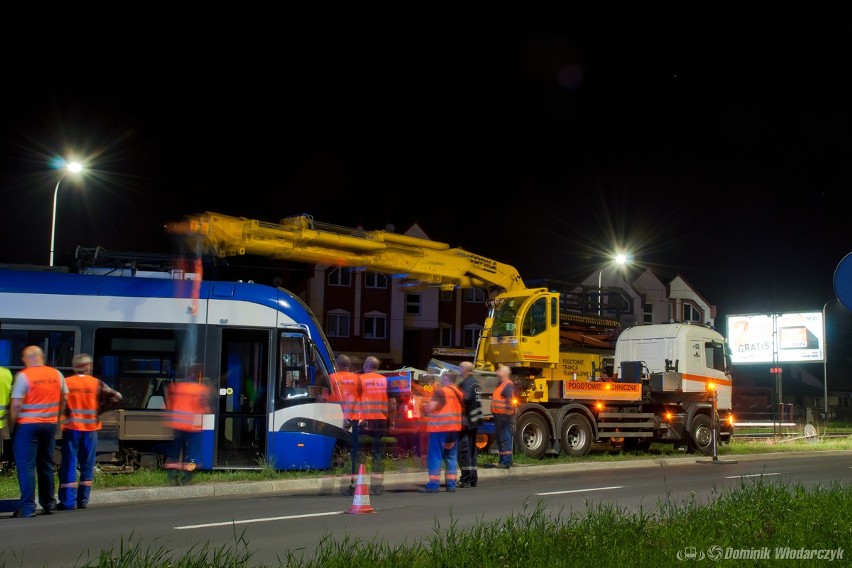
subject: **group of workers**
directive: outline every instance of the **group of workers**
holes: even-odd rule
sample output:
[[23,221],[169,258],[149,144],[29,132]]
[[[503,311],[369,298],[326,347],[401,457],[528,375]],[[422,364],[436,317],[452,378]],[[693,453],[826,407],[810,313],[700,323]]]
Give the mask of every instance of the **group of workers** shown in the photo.
[[[37,514],[36,500],[41,507],[40,514],[51,514],[55,511],[86,509],[91,495],[97,454],[98,432],[102,427],[100,416],[104,411],[118,406],[123,396],[93,375],[93,358],[87,353],[76,354],[72,360],[73,373],[66,377],[61,371],[46,364],[44,350],[35,344],[22,349],[23,368],[13,376],[9,369],[0,366],[0,430],[8,428],[21,497],[12,516],[16,518],[31,518]],[[172,452],[165,465],[177,480],[185,479],[196,465],[189,457],[190,446],[202,428],[202,415],[210,412],[208,386],[197,380],[179,380],[170,386],[166,399],[167,425],[175,432]],[[61,439],[58,494],[56,490],[54,459],[57,435],[61,430]]]
[[[122,395],[92,375],[93,359],[83,352],[72,359],[74,374],[66,378],[58,369],[46,365],[44,352],[39,346],[31,345],[22,350],[23,368],[13,377],[8,369],[0,367],[0,428],[9,428],[21,497],[13,517],[29,518],[36,515],[36,490],[42,514],[50,514],[57,510],[86,509],[91,495],[101,411],[121,401]],[[459,487],[478,487],[476,432],[482,419],[481,388],[475,377],[473,364],[466,361],[460,364],[458,371],[443,370],[429,400],[421,409],[428,440],[426,463],[428,479],[422,493],[437,493],[441,485],[442,469],[446,491],[453,492]],[[387,436],[397,414],[396,399],[388,394],[388,379],[379,372],[380,360],[373,356],[366,357],[360,374],[351,370],[351,357],[341,353],[337,358],[330,399],[339,403],[351,431],[351,478],[346,494],[354,495],[362,459],[362,434],[372,445],[371,494],[380,495],[384,493],[384,463]],[[187,472],[195,465],[188,457],[193,439],[202,429],[202,415],[210,412],[209,390],[201,381],[183,380],[171,385],[167,398],[168,424],[174,431],[173,453],[165,464],[166,469]],[[492,395],[491,405],[499,454],[498,468],[512,467],[512,428],[514,388],[508,367],[500,366],[496,372],[500,382]],[[54,477],[54,456],[57,431],[61,428],[62,436],[59,492],[57,498]]]
[[[481,387],[475,376],[473,363],[466,361],[460,364],[458,371],[446,370],[441,373],[428,401],[420,408],[428,441],[426,460],[428,479],[421,493],[436,493],[440,490],[442,474],[446,491],[455,492],[457,487],[472,488],[478,485],[478,447],[476,441],[482,417],[481,398]],[[362,436],[372,444],[372,470],[370,478],[370,494],[383,495],[385,440],[396,416],[396,399],[388,394],[388,384],[385,376],[377,372],[381,361],[372,356],[365,358],[362,373],[351,371],[352,361],[347,354],[339,354],[335,360],[336,370],[332,375],[332,393],[330,399],[340,403],[345,421],[351,429],[351,474],[349,486],[344,491],[348,496],[355,493],[357,476],[365,454],[361,452]],[[512,429],[514,388],[508,367],[502,366],[496,371],[500,382],[493,394],[491,403],[499,454],[498,467],[509,469],[512,465]]]
[[[97,444],[97,433],[101,426],[99,415],[104,406],[121,401],[121,394],[91,375],[93,362],[91,356],[84,353],[76,355],[72,360],[74,374],[66,377],[57,369],[46,365],[44,352],[40,346],[30,345],[22,350],[23,368],[12,378],[9,369],[0,369],[0,428],[9,428],[21,497],[13,517],[28,518],[36,516],[36,490],[42,514],[51,514],[57,510],[87,509],[92,487]],[[55,485],[54,456],[57,433],[61,427],[62,436],[58,499]]]

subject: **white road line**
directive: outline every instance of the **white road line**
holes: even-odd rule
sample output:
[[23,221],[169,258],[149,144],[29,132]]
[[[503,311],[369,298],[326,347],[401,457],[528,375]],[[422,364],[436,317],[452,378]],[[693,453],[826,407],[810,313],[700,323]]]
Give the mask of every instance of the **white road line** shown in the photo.
[[331,512],[276,517],[242,520],[235,520],[224,522],[202,524],[181,526],[173,527],[177,530],[193,529],[232,525],[265,522],[296,519],[334,515],[343,514],[343,511],[337,511]]
[[774,476],[781,475],[780,471],[779,472],[772,473],[750,474],[744,475],[726,476],[725,479],[736,479],[754,477]]
[[551,495],[565,494],[586,492],[595,491],[601,491],[613,489],[618,489],[626,486],[611,486],[609,487],[591,488],[572,490],[549,492],[538,493],[534,495],[540,496]]

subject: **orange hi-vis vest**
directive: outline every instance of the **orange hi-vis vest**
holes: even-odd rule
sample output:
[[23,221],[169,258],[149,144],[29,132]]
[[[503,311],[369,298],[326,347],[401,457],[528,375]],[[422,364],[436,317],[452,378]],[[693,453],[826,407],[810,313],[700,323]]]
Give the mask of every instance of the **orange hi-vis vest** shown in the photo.
[[511,399],[502,396],[506,386],[511,386],[512,382],[509,380],[503,380],[495,390],[492,395],[491,404],[491,410],[493,414],[497,414],[514,415],[514,408]]
[[23,369],[19,374],[25,376],[29,387],[27,392],[22,402],[21,410],[16,422],[21,424],[34,423],[57,423],[62,393],[62,381],[63,377],[58,370],[47,366],[36,366]]
[[361,382],[361,402],[360,406],[361,414],[361,418],[367,420],[386,420],[389,407],[387,393],[387,380],[385,376],[374,372],[369,372],[358,375]]
[[344,418],[350,420],[360,420],[360,402],[358,392],[359,382],[357,373],[349,371],[338,371],[330,375],[333,390],[330,399],[332,402],[336,402],[340,404],[342,409]]
[[453,385],[448,385],[441,388],[445,401],[444,405],[437,412],[429,414],[427,418],[427,432],[446,432],[460,431],[462,427],[462,404],[463,394],[457,386]]
[[63,429],[83,431],[89,431],[100,430],[102,426],[98,416],[100,380],[92,376],[84,374],[76,374],[66,378],[66,383],[69,390],[66,407],[68,416],[63,423]]
[[167,426],[179,430],[193,432],[202,431],[203,414],[207,411],[206,399],[208,390],[205,386],[195,382],[180,381],[172,384],[169,389],[169,402],[168,407],[170,411]]

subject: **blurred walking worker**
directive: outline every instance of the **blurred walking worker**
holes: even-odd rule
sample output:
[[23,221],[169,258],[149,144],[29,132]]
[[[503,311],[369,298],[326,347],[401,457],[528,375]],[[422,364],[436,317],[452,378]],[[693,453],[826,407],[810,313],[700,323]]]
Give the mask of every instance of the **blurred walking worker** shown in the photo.
[[361,387],[361,417],[363,422],[362,428],[371,439],[372,453],[372,465],[370,487],[370,494],[381,495],[384,491],[384,464],[388,431],[388,417],[394,415],[396,410],[395,399],[389,399],[387,391],[387,377],[377,372],[380,365],[380,360],[373,356],[369,356],[364,360],[363,371],[359,376]]
[[172,429],[174,438],[171,453],[164,466],[168,470],[171,481],[179,485],[189,480],[190,473],[201,465],[192,457],[199,454],[203,427],[203,415],[211,413],[210,402],[210,389],[199,378],[181,378],[172,383],[167,391],[166,406],[168,411],[167,426]]
[[38,500],[44,514],[52,514],[56,508],[54,466],[55,439],[66,401],[68,390],[64,377],[59,370],[46,365],[44,351],[38,346],[33,345],[23,348],[22,357],[25,367],[15,375],[11,399],[10,424],[13,437],[13,450],[21,496],[19,505],[12,517],[27,518],[35,516],[36,478],[38,489]]
[[[58,510],[86,509],[92,488],[98,438],[98,431],[103,427],[99,418],[101,411],[102,403],[111,405],[121,401],[122,395],[92,375],[93,360],[89,354],[82,353],[73,357],[72,364],[75,374],[66,378],[68,393],[66,408],[66,418],[62,426],[61,464],[59,474],[59,497]],[[76,472],[79,465],[79,482]]]
[[442,465],[446,468],[444,472],[446,491],[456,492],[458,465],[457,455],[458,447],[458,439],[462,421],[462,391],[455,385],[456,373],[445,370],[441,376],[441,386],[434,391],[426,409],[429,438],[427,461],[428,480],[426,486],[418,492],[425,493],[438,493],[440,486]]
[[344,420],[348,423],[351,433],[351,445],[350,449],[351,465],[351,474],[349,487],[343,492],[348,495],[354,495],[357,480],[359,460],[360,442],[360,382],[357,374],[351,371],[351,359],[348,355],[340,353],[335,359],[336,371],[330,375],[332,390],[330,400],[341,405]]
[[481,400],[481,388],[473,373],[475,365],[467,360],[460,364],[459,382],[458,386],[463,395],[462,408],[462,423],[459,440],[458,455],[459,466],[461,471],[458,487],[477,487],[478,481],[478,448],[476,442],[478,434],[478,426],[482,419]]
[[491,401],[491,409],[494,423],[499,455],[498,467],[506,469],[511,468],[513,461],[513,437],[512,426],[515,409],[513,402],[515,394],[515,388],[510,376],[510,368],[502,365],[495,371],[501,381],[493,393]]

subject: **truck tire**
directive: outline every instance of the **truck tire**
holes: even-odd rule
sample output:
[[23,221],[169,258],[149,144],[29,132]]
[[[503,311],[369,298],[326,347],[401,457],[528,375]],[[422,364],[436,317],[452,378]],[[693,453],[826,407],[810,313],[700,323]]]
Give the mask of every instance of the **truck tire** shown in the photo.
[[712,455],[713,451],[713,435],[712,422],[709,416],[703,414],[699,414],[693,417],[689,433],[690,439],[688,445],[688,450],[692,453],[697,451],[707,455]]
[[585,417],[579,414],[570,414],[564,418],[561,425],[560,446],[560,451],[564,456],[577,457],[581,457],[585,456],[590,452],[593,442],[591,425]]
[[525,455],[538,459],[543,457],[547,451],[550,444],[550,435],[548,426],[546,420],[541,416],[533,412],[529,412],[522,415],[517,419],[515,433],[515,447],[519,449]]

